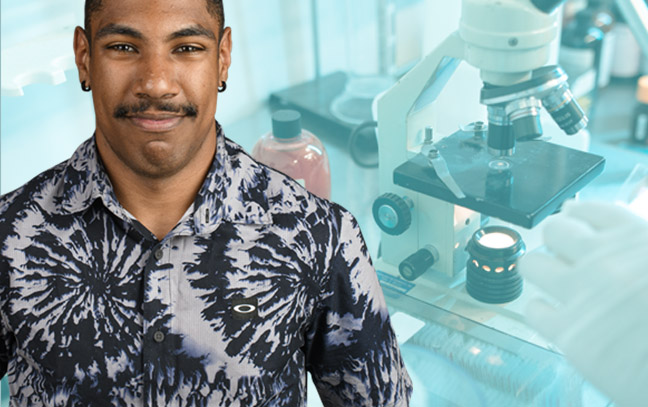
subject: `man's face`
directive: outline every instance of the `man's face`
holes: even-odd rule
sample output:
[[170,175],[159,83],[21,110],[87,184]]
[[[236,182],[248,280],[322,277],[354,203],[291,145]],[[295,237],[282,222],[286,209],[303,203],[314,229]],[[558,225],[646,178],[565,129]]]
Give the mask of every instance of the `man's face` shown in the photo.
[[90,46],[80,28],[75,32],[75,52],[80,78],[91,86],[96,117],[96,132],[98,148],[108,167],[112,164],[127,168],[140,176],[155,178],[167,177],[176,174],[199,156],[212,155],[215,147],[215,125],[214,120],[219,84],[226,79],[230,62],[231,34],[227,28],[219,45],[219,19],[208,12],[205,0],[104,0],[102,9],[93,14],[91,19]]

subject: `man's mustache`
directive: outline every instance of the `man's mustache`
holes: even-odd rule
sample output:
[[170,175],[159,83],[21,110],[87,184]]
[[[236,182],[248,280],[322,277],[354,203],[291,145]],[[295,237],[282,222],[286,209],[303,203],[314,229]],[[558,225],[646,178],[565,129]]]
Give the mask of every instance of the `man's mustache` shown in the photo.
[[116,107],[114,111],[114,118],[120,119],[121,118],[126,118],[146,111],[152,108],[156,111],[159,111],[175,113],[181,113],[185,116],[190,117],[196,117],[198,113],[197,106],[190,102],[182,104],[177,104],[166,102],[151,100],[142,100],[141,102],[133,104],[121,104]]

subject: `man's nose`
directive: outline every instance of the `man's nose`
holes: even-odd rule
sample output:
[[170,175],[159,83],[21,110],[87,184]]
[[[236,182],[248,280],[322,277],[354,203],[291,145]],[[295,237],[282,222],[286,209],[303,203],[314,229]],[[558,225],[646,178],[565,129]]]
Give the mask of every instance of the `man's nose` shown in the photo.
[[159,53],[151,53],[147,55],[143,55],[139,62],[136,82],[133,90],[136,96],[140,98],[161,99],[171,99],[179,93],[179,87],[175,68],[171,56],[167,56]]

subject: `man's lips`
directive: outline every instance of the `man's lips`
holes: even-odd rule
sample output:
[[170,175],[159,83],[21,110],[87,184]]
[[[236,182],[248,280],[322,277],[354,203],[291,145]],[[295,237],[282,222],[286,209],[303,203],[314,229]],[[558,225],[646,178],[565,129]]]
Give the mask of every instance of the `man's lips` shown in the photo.
[[183,115],[170,114],[166,113],[161,114],[147,113],[139,113],[139,114],[128,116],[128,119],[136,126],[145,131],[152,132],[163,132],[168,131],[176,127],[184,117]]

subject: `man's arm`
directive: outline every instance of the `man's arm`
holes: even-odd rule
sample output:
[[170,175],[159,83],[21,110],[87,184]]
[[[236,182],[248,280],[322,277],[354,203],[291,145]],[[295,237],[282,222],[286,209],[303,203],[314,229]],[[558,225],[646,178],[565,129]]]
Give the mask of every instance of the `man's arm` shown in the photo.
[[9,355],[8,342],[9,334],[5,327],[5,312],[7,292],[9,287],[8,274],[8,268],[4,258],[0,258],[0,379],[4,377],[7,371]]
[[412,391],[411,382],[402,360],[394,332],[391,327],[387,307],[364,241],[355,219],[347,211],[342,211],[339,229],[339,244],[330,265],[330,273],[324,285],[321,301],[307,336],[306,352],[307,356],[307,366],[325,406],[382,406],[407,406]]
[[8,350],[6,345],[4,329],[2,333],[0,333],[0,380],[4,377],[7,371],[8,363]]

